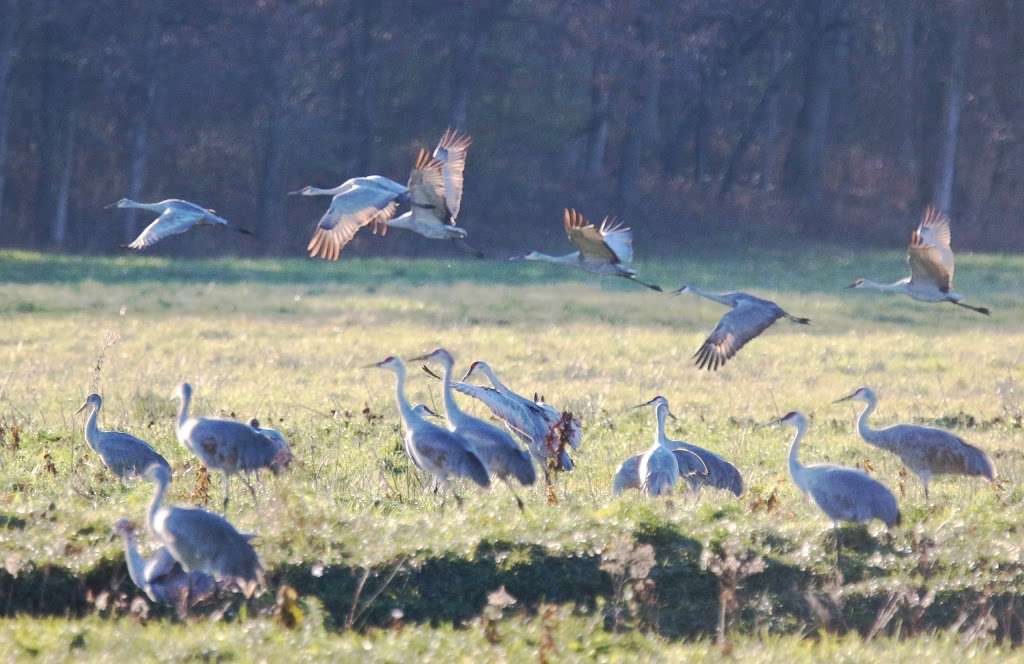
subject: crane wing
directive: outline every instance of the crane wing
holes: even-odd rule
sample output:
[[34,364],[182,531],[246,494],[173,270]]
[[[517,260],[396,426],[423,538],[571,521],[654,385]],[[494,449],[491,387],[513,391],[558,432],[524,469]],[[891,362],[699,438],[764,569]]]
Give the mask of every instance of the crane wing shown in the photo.
[[570,240],[579,250],[584,259],[618,262],[618,258],[613,250],[606,244],[605,239],[599,229],[589,222],[577,210],[566,208],[564,214],[564,227]]
[[600,233],[606,245],[615,255],[618,262],[627,264],[633,262],[633,244],[632,229],[612,218],[606,217],[600,226]]
[[783,314],[780,309],[742,300],[738,305],[724,315],[694,356],[698,367],[713,371],[724,365],[726,361],[732,357],[747,343],[773,324]]
[[139,250],[150,247],[166,237],[183,233],[190,229],[205,216],[205,212],[194,212],[178,209],[167,208],[161,215],[144,229],[134,241],[126,247]]
[[930,282],[935,284],[941,292],[951,291],[954,271],[954,257],[950,245],[951,237],[949,219],[930,205],[925,211],[919,226],[912,233],[908,249],[908,260],[911,266],[911,282]]
[[640,489],[639,467],[642,455],[638,454],[637,455],[627,458],[619,467],[613,479],[613,495],[619,495],[629,489]]
[[410,175],[408,186],[410,193],[412,215],[427,223],[447,223],[452,222],[453,218],[445,198],[445,181],[442,163],[435,158],[431,157],[427,151],[421,149]]
[[472,142],[471,137],[449,128],[443,135],[433,153],[433,158],[442,165],[442,169],[444,188],[444,196],[450,215],[450,224],[455,225],[460,208],[463,189],[463,177],[468,149]]
[[171,573],[178,566],[178,562],[174,559],[166,547],[161,546],[146,563],[144,570],[144,579],[147,584],[151,583],[158,579]]
[[319,222],[307,247],[310,256],[323,258],[329,260],[338,260],[342,250],[361,228],[372,223],[380,225],[392,217],[397,209],[397,193],[371,184],[359,183],[334,196],[329,208]]

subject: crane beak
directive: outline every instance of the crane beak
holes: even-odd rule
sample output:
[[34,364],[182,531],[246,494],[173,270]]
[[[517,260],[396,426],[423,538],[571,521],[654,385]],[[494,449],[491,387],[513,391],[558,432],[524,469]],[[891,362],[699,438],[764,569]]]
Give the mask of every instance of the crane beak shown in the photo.
[[114,208],[117,206],[117,203],[115,202],[104,206],[103,205],[103,209],[107,209]]
[[288,197],[289,196],[301,195],[303,190],[301,188],[300,190],[296,190],[288,192],[287,193]]
[[856,394],[856,392],[855,392],[836,400],[832,402],[834,404],[852,400]]
[[675,421],[679,419],[669,410],[667,413],[668,417]]
[[424,405],[423,408],[424,411],[431,416],[439,418],[440,417],[437,412],[436,412],[428,406]]
[[77,415],[84,411],[88,405],[88,402],[84,402],[75,413],[75,415]]
[[852,289],[857,287],[857,282],[854,282],[844,287],[844,289]]
[[677,296],[684,293],[689,292],[689,285],[684,285],[674,291],[670,295]]
[[476,369],[478,365],[475,361],[469,368],[459,381],[460,382],[464,382],[473,374]]
[[423,355],[407,359],[408,362],[426,361],[432,358],[434,353],[429,353]]

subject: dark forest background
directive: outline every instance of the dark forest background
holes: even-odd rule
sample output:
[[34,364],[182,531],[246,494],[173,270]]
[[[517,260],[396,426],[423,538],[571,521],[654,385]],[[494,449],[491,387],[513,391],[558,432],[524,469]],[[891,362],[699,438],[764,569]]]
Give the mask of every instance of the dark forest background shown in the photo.
[[[956,248],[1024,249],[1024,2],[1012,0],[536,0],[208,0],[0,0],[0,244],[72,252],[110,251],[136,234],[152,216],[102,208],[124,195],[147,201],[178,197],[194,200],[259,233],[253,240],[208,231],[171,239],[158,252],[299,255],[328,199],[288,198],[285,192],[309,183],[330,187],[351,176],[379,173],[404,182],[417,146],[431,146],[449,124],[473,134],[461,220],[477,246],[509,251],[531,245],[554,250],[562,243],[561,208],[574,205],[593,218],[616,213],[636,229],[641,254],[710,242],[816,240],[901,245],[923,205],[932,202],[954,214]],[[450,248],[395,231],[382,241],[365,232],[354,245],[356,253],[436,253]]]

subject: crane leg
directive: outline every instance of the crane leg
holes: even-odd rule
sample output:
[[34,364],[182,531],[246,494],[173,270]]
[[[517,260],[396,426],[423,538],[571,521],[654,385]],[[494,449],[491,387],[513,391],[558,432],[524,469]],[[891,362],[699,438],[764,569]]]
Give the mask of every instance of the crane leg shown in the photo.
[[518,508],[520,512],[525,512],[524,505],[522,500],[516,492],[513,487],[510,481],[506,480],[505,483],[509,490],[512,494],[516,502]]
[[254,505],[259,506],[257,505],[258,501],[257,496],[254,488],[247,475],[243,475],[242,478],[244,483],[250,492],[253,499]]
[[223,509],[223,513],[226,517],[229,501],[230,481],[230,476],[225,472],[224,479],[225,477],[224,492]]
[[834,526],[834,531],[836,542],[836,562],[835,562],[837,573],[839,573],[841,554],[842,543],[841,538],[841,530],[837,522]]

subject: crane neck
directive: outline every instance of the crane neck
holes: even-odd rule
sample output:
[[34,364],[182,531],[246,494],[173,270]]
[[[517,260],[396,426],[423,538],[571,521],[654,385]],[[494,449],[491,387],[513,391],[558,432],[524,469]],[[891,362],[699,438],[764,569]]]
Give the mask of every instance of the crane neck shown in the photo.
[[576,264],[580,259],[580,252],[574,252],[569,254],[558,256],[550,255],[535,251],[525,257],[526,260],[532,260],[551,263],[562,264]]
[[876,399],[869,397],[864,406],[857,419],[857,426],[860,436],[866,441],[877,446],[880,442],[877,431],[870,426],[869,419],[875,410],[877,405]]
[[130,532],[123,533],[125,557],[130,577],[134,584],[139,588],[146,591],[148,583],[145,577],[145,562],[138,550],[134,534]]
[[462,419],[463,413],[456,402],[452,385],[452,380],[453,364],[450,362],[445,362],[444,366],[442,384],[443,382],[443,396],[447,420],[454,424],[456,420]]
[[181,400],[178,413],[177,422],[177,429],[180,431],[184,426],[190,417],[190,407],[191,395],[187,390],[181,394]]
[[409,427],[414,423],[422,420],[415,412],[406,397],[405,392],[406,371],[404,366],[400,365],[392,367],[395,374],[396,380],[396,400],[401,417],[406,426]]
[[656,419],[655,443],[669,450],[670,448],[666,432],[666,420],[669,410],[667,404],[659,403],[655,409]]
[[159,476],[156,481],[156,488],[148,510],[148,524],[151,531],[155,533],[155,522],[156,516],[159,511],[169,484],[169,479],[165,476]]
[[734,306],[734,302],[723,294],[709,292],[694,286],[689,286],[688,290],[697,296],[705,298],[727,306]]
[[303,194],[309,196],[320,196],[325,195],[334,196],[346,189],[345,183],[344,183],[332,188],[327,188],[309,187],[308,193]]
[[798,457],[801,442],[806,432],[806,423],[801,422],[796,425],[796,432],[790,445],[788,463],[791,476],[793,480],[801,490],[805,490],[803,481],[804,475],[804,467],[799,461]]
[[85,438],[90,447],[94,450],[98,451],[98,447],[100,435],[100,431],[98,425],[98,417],[100,405],[93,405],[86,420],[85,427]]
[[502,382],[488,364],[481,363],[479,366],[480,370],[485,374],[492,385],[499,393],[506,394],[510,394],[511,390],[506,386]]
[[163,212],[166,206],[161,203],[143,203],[128,199],[121,207],[140,209],[147,210],[159,213]]
[[883,292],[896,293],[904,293],[908,291],[908,284],[907,280],[902,280],[887,284],[880,283],[865,279],[864,278],[861,287]]
[[407,211],[400,215],[387,221],[386,223],[388,227],[401,228],[407,230],[413,230],[415,227],[412,211]]

